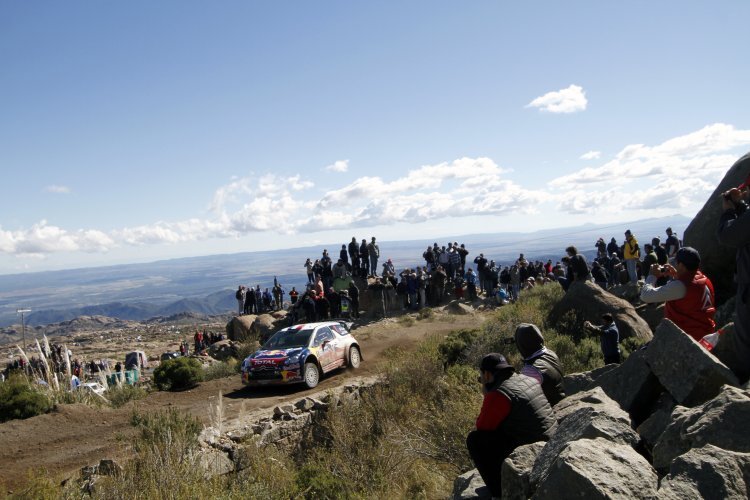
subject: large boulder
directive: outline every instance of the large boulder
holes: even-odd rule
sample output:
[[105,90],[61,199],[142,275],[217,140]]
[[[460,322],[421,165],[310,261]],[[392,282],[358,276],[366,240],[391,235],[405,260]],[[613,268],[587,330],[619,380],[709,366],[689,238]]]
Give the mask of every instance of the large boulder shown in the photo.
[[549,319],[552,325],[556,325],[568,311],[575,311],[585,319],[597,324],[601,322],[601,316],[605,313],[612,314],[618,327],[621,340],[632,337],[647,341],[652,339],[652,332],[647,323],[636,312],[632,304],[625,300],[617,297],[590,281],[577,281],[572,283],[565,295],[553,308],[549,315]]
[[634,351],[619,367],[600,376],[592,385],[601,387],[607,395],[619,404],[621,408],[628,412],[633,420],[639,423],[649,415],[652,405],[664,390],[657,378],[652,372],[646,361],[648,348]]
[[208,353],[211,357],[220,361],[226,361],[231,358],[236,358],[238,355],[238,348],[234,341],[228,340],[221,340],[223,341],[216,342],[208,347]]
[[603,499],[620,498],[653,499],[657,498],[658,476],[647,461],[630,446],[611,442],[600,438],[578,440],[568,443],[551,466],[548,476],[537,486],[533,499]]
[[711,444],[727,450],[750,453],[750,433],[744,432],[750,419],[750,394],[746,391],[732,386],[724,386],[718,396],[702,405],[694,408],[676,407],[672,413],[672,421],[659,438],[653,450],[653,465],[658,470],[666,470],[675,458],[685,453],[691,449]]
[[646,450],[650,453],[661,436],[671,422],[672,417],[672,413],[676,405],[674,399],[665,391],[657,400],[650,415],[642,422],[637,426],[636,431],[641,437]]
[[636,307],[636,311],[640,317],[644,319],[653,332],[657,328],[662,319],[664,319],[664,303],[652,303],[650,304],[641,304]]
[[257,316],[252,314],[248,315],[236,316],[231,319],[226,328],[228,339],[235,341],[242,342],[252,338],[255,338],[253,333],[252,326]]
[[671,321],[665,318],[656,330],[653,340],[646,349],[646,361],[653,373],[679,404],[686,406],[694,406],[710,399],[717,395],[724,384],[739,385],[737,378],[726,366]]
[[595,381],[604,374],[617,368],[620,365],[614,364],[610,364],[587,372],[577,373],[565,375],[563,380],[565,392],[566,395],[571,396],[575,394],[589,389],[593,386]]
[[532,489],[541,483],[546,477],[550,468],[560,453],[569,443],[582,439],[590,439],[603,438],[610,442],[635,447],[640,439],[630,425],[630,418],[617,404],[609,398],[599,389],[574,395],[569,401],[564,400],[557,404],[576,405],[574,410],[568,414],[565,406],[555,411],[560,413],[565,412],[563,417],[559,422],[556,432],[546,444],[535,461],[530,477]]
[[457,477],[454,481],[453,494],[452,496],[453,500],[488,500],[493,497],[482,479],[477,469],[473,469]]
[[733,282],[736,249],[719,244],[716,234],[718,223],[722,210],[721,193],[742,183],[747,177],[750,172],[750,153],[743,156],[732,165],[703,207],[693,219],[685,231],[683,244],[697,249],[701,256],[701,268],[705,274],[709,276],[714,286],[717,297],[725,299],[734,295],[735,286]]
[[529,477],[535,461],[545,444],[543,441],[517,447],[503,463],[501,472],[502,476],[502,499],[507,500],[525,500],[531,497],[531,490]]
[[268,338],[279,329],[277,326],[277,321],[271,314],[262,314],[257,316],[252,326],[253,332],[261,342]]
[[673,461],[670,467],[668,475],[662,480],[658,491],[660,499],[681,500],[689,498],[717,499],[741,498],[745,500],[750,492],[750,454],[725,450],[711,445],[690,450]]
[[461,302],[457,300],[453,300],[443,307],[443,311],[450,314],[461,315],[473,314],[474,310],[471,306]]

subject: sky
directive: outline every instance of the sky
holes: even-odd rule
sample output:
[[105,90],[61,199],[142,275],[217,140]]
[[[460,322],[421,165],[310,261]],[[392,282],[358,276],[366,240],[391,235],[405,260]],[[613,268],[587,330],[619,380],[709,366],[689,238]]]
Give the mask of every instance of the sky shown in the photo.
[[0,274],[8,274],[333,243],[375,236],[381,241],[542,229],[697,213],[733,162],[750,149],[750,69],[746,27],[750,2],[644,1],[410,2],[108,1],[0,1]]

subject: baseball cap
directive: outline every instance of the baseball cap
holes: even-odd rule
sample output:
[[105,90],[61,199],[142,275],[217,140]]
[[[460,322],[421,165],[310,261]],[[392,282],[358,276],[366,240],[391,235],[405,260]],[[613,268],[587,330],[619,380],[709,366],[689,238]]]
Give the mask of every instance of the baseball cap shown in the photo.
[[484,356],[480,364],[480,370],[489,372],[494,373],[498,372],[502,370],[514,370],[513,366],[508,363],[506,359],[502,354],[496,353],[491,353]]
[[697,270],[700,265],[700,261],[701,261],[699,252],[695,249],[691,247],[683,247],[678,250],[675,258],[677,262],[685,265],[685,267],[691,270]]

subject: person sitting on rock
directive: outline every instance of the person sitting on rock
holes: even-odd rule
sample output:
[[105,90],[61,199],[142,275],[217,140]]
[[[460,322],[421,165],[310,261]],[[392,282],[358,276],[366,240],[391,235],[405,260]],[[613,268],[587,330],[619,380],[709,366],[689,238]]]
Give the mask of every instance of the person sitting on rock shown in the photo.
[[[699,271],[700,261],[700,254],[693,247],[682,247],[675,253],[676,267],[669,265],[663,267],[656,264],[652,265],[647,280],[640,293],[640,299],[647,303],[656,303],[665,302],[664,316],[672,321],[686,333],[698,341],[704,336],[715,331],[715,300],[714,289],[710,279]],[[664,275],[673,279],[662,287],[655,287],[656,280]]]
[[501,353],[489,353],[481,361],[479,378],[484,396],[483,404],[476,422],[476,429],[469,433],[466,441],[468,451],[478,471],[494,499],[502,496],[501,478],[501,469],[503,461],[519,446],[540,441],[548,441],[556,427],[556,420],[552,409],[539,385],[529,378],[516,374],[514,369]]
[[599,326],[591,324],[589,321],[584,322],[584,328],[590,331],[597,332],[600,336],[601,347],[605,365],[615,363],[619,364],[621,361],[621,354],[619,344],[619,332],[611,313],[606,313],[601,316],[603,324]]
[[524,365],[520,373],[535,379],[541,386],[543,391],[552,407],[565,397],[563,382],[564,373],[559,359],[556,353],[544,346],[544,337],[536,325],[528,323],[522,323],[517,326],[514,337],[517,347],[523,359]]

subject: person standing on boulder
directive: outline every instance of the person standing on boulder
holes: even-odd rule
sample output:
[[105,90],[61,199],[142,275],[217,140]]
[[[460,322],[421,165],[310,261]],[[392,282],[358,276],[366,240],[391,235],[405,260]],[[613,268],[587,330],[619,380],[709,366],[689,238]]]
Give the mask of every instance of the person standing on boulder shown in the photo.
[[367,251],[370,261],[370,271],[372,276],[375,277],[377,276],[377,265],[380,254],[379,246],[376,243],[376,238],[372,237],[370,242],[367,246]]
[[564,373],[559,359],[555,352],[545,347],[543,335],[536,325],[528,323],[522,323],[517,326],[514,337],[518,349],[523,358],[523,367],[520,373],[535,379],[541,386],[543,391],[552,407],[565,397],[563,382]]
[[676,254],[680,247],[680,242],[676,235],[673,232],[671,226],[666,229],[667,238],[665,242],[665,248],[670,265],[676,266]]
[[611,313],[606,313],[602,315],[603,324],[599,326],[593,325],[588,321],[584,322],[584,328],[593,332],[597,332],[600,336],[601,347],[605,365],[614,363],[619,364],[621,361],[621,354],[619,346],[619,332]]
[[637,264],[640,258],[640,250],[637,239],[633,236],[631,231],[628,229],[625,233],[626,240],[624,244],[623,253],[623,259],[625,263],[630,283],[635,283],[638,281],[637,268]]
[[[652,265],[647,280],[641,291],[640,298],[643,302],[650,303],[665,302],[664,317],[672,321],[686,333],[697,341],[707,334],[714,332],[715,328],[714,316],[715,312],[715,301],[714,289],[710,279],[699,271],[700,261],[700,254],[693,247],[681,247],[676,254],[676,268],[670,265],[662,267],[657,264]],[[669,277],[673,279],[660,287],[655,287],[656,282],[659,277]]]
[[[737,291],[735,299],[735,333],[732,337],[732,349],[736,355],[733,360],[725,360],[729,367],[737,376],[742,384],[750,378],[750,212],[747,208],[750,197],[750,175],[743,184],[722,194],[722,204],[723,212],[720,219],[718,231],[718,239],[721,244],[737,248],[736,255],[736,273]],[[740,161],[750,161],[750,155],[746,155]]]
[[556,427],[556,420],[552,409],[539,385],[529,378],[518,375],[502,354],[490,352],[481,361],[479,378],[484,396],[483,404],[476,422],[476,430],[471,431],[467,437],[467,449],[478,471],[493,497],[500,498],[502,494],[501,479],[501,469],[503,461],[519,446],[540,441],[548,441]]

